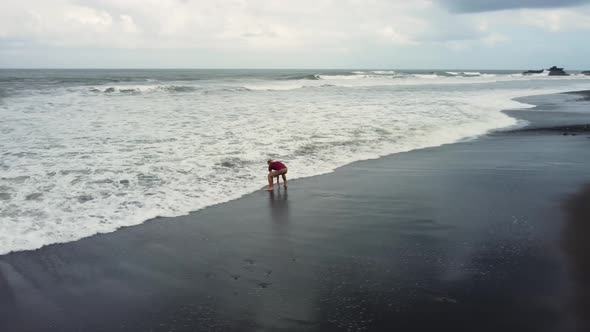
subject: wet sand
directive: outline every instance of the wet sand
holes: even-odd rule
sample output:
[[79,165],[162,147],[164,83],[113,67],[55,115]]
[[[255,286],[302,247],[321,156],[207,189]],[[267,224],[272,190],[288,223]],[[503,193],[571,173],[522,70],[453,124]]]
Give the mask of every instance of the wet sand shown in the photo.
[[571,297],[570,308],[577,319],[577,328],[581,331],[590,331],[590,241],[587,239],[590,234],[590,184],[577,194],[568,199],[565,205],[565,209],[567,214],[567,220],[564,227],[562,241],[563,248],[567,256],[569,263],[569,273],[573,282],[573,286],[571,290]]
[[555,95],[522,99],[540,105],[533,110],[508,112],[532,123],[526,130],[498,132],[474,140],[354,163],[326,175],[291,181],[289,191],[259,192],[177,218],[159,218],[140,225],[70,243],[48,246],[38,250],[0,256],[0,331],[586,331],[590,324],[588,246],[588,201],[590,193],[583,185],[590,183],[590,138],[585,130],[565,137],[557,127],[590,124],[589,103],[573,95]]

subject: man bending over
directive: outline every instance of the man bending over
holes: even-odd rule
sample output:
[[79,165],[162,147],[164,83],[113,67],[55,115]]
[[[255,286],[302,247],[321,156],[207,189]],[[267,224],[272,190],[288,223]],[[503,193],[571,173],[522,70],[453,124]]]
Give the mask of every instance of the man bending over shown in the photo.
[[277,177],[277,184],[279,184],[279,176],[282,176],[284,183],[284,188],[287,189],[287,183],[286,174],[288,170],[286,166],[282,162],[278,161],[274,161],[270,158],[267,162],[269,166],[268,167],[269,174],[268,175],[268,180],[269,186],[267,190],[272,192],[274,188],[274,177]]

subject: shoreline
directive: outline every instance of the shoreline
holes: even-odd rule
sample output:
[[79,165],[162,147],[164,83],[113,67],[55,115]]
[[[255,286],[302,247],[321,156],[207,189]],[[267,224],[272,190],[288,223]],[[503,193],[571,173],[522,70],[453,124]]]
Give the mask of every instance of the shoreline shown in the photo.
[[[454,141],[425,147],[415,148],[405,151],[394,152],[365,159],[356,160],[336,167],[331,170],[312,175],[304,175],[300,177],[296,177],[289,181],[312,178],[334,173],[339,169],[350,165],[359,162],[378,159],[419,150],[436,148],[445,146],[479,139],[495,132],[514,131],[520,131],[530,126],[530,123],[523,123],[522,116],[529,111],[521,108],[516,110],[500,110],[499,112],[503,113],[517,121],[515,124],[505,127],[497,127],[476,135],[463,137]],[[86,238],[108,234],[119,231],[124,228],[141,226],[143,224],[164,218],[173,218],[186,216],[204,209],[207,209],[222,204],[226,204],[257,192],[261,188],[266,188],[262,184],[259,189],[243,193],[239,196],[222,200],[222,201],[183,213],[172,215],[158,215],[127,225],[119,226],[113,230],[103,231],[65,242],[55,242],[47,244],[43,244],[35,248],[15,250],[3,253],[0,253],[0,257],[11,253],[41,249],[47,246],[54,245],[64,244],[81,240]],[[579,91],[571,91],[559,93],[561,95],[571,94],[576,95],[582,95],[580,101],[587,100],[590,90],[581,90]],[[519,97],[511,99],[516,101],[525,100],[546,95],[535,95],[531,96]],[[578,126],[570,130],[572,133],[583,132],[586,127]],[[535,108],[535,104],[524,103],[531,106],[531,108]],[[558,128],[553,128],[552,131],[558,131]],[[516,115],[512,115],[513,111]],[[517,128],[513,130],[510,128]]]
[[[33,251],[22,251],[0,256],[0,306],[7,309],[0,315],[0,327],[6,330],[35,331],[50,325],[55,331],[214,330],[270,330],[317,331],[398,329],[415,331],[448,330],[452,331],[514,329],[544,331],[577,331],[566,290],[571,288],[567,254],[559,249],[561,223],[566,219],[560,208],[562,200],[578,192],[582,182],[590,182],[586,134],[563,137],[556,131],[496,131],[470,140],[349,163],[331,173],[294,180],[288,191],[256,192],[179,217],[150,219],[143,224],[62,244],[52,244]],[[546,110],[541,104],[536,111],[507,111],[527,114],[527,121],[541,125],[590,117],[585,113],[559,114],[559,108]],[[550,95],[533,97],[550,102],[558,97]]]

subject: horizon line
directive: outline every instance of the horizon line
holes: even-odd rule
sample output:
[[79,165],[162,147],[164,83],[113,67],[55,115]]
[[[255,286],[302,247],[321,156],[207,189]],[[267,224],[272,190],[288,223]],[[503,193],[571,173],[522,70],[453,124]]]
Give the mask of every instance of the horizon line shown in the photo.
[[[409,68],[365,67],[333,68],[325,68],[315,67],[305,68],[301,67],[269,68],[228,67],[213,67],[209,68],[205,67],[0,67],[0,70],[478,70],[511,71],[532,70],[529,68],[520,68],[516,69],[502,68]],[[563,67],[559,67],[572,71],[583,71],[587,69],[567,69]],[[547,70],[551,67],[547,68],[541,68]]]

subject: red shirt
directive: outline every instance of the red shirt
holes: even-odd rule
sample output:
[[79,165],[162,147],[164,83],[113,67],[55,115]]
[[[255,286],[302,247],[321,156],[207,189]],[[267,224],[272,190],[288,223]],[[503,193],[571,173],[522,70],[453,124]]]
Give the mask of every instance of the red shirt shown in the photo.
[[269,172],[273,170],[277,170],[275,171],[281,170],[285,168],[287,168],[284,164],[278,161],[273,161],[275,162],[270,163],[268,168]]

